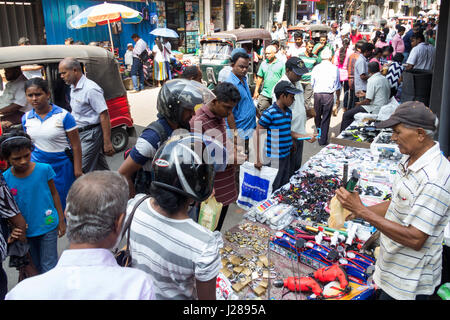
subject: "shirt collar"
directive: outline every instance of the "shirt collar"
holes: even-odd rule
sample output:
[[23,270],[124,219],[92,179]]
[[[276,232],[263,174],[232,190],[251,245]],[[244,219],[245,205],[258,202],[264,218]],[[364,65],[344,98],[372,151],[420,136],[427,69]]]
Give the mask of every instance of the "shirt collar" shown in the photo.
[[41,120],[42,121],[43,121],[49,118],[53,115],[55,114],[62,113],[62,109],[59,107],[53,104],[49,104],[51,105],[51,109],[44,119],[43,119],[36,113],[34,108],[29,111],[27,118],[28,119],[36,118]]
[[208,105],[204,105],[201,109],[208,117],[214,119],[221,120],[224,119],[216,115],[209,109]]
[[57,267],[63,267],[86,266],[119,266],[110,250],[105,249],[101,248],[94,248],[92,249],[68,249],[63,252],[57,264]]
[[[230,79],[232,82],[232,83],[236,85],[237,84],[241,84],[241,85],[243,84],[241,80],[232,72],[234,71],[231,71],[230,74]],[[243,81],[246,85],[246,77],[244,77]]]
[[439,143],[435,141],[435,144],[429,149],[418,159],[411,165],[407,168],[407,162],[409,161],[410,157],[410,156],[405,157],[401,160],[400,164],[405,174],[407,170],[410,170],[414,172],[417,172],[433,161],[435,157],[440,156],[441,154]]
[[72,83],[71,88],[76,89],[82,89],[87,78],[84,74],[82,74],[75,87]]

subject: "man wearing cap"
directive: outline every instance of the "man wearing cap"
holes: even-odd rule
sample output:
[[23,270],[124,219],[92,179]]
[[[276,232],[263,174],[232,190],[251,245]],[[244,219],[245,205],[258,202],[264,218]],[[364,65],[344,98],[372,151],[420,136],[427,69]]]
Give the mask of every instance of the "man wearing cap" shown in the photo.
[[[303,74],[307,73],[309,71],[306,67],[302,59],[296,57],[292,57],[285,63],[286,72],[282,77],[277,84],[283,81],[289,81],[301,92],[295,95],[294,102],[290,107],[292,112],[291,131],[293,136],[298,137],[293,139],[293,149],[291,153],[291,176],[302,166],[303,139],[311,143],[316,141],[315,135],[306,133],[306,125],[307,117],[304,102],[303,87],[300,81]],[[273,102],[277,100],[274,92],[272,98]],[[296,138],[302,138],[300,140]]]
[[262,129],[267,130],[267,141],[265,151],[265,156],[270,161],[269,165],[278,169],[277,175],[272,185],[273,190],[276,190],[288,182],[291,176],[290,161],[290,156],[293,140],[297,136],[292,134],[291,129],[292,113],[290,106],[294,103],[295,95],[302,93],[289,81],[281,81],[274,87],[274,91],[277,101],[263,112],[256,128],[256,159],[255,168],[260,169],[263,164],[260,157],[260,135],[263,134]]
[[340,80],[339,69],[331,61],[332,57],[332,53],[330,49],[327,48],[322,51],[322,62],[313,68],[311,75],[311,84],[314,94],[314,108],[316,114],[314,118],[315,126],[321,129],[321,136],[319,140],[319,145],[323,146],[328,144],[328,134],[332,111],[334,103],[334,93],[336,93],[336,100],[339,101],[341,85]]
[[124,63],[128,72],[130,72],[132,67],[133,61],[133,45],[132,43],[128,43],[127,46],[127,50],[124,55]]
[[444,229],[449,221],[450,191],[450,163],[441,152],[439,145],[433,138],[437,128],[438,120],[431,110],[419,101],[409,101],[400,105],[388,120],[381,122],[377,127],[393,129],[392,140],[397,144],[400,151],[404,156],[398,165],[392,188],[392,199],[366,208],[362,203],[357,192],[349,192],[342,187],[335,193],[342,206],[352,212],[350,219],[357,217],[362,218],[381,232],[380,241],[380,252],[375,267],[373,278],[380,291],[379,299],[417,300],[426,299],[433,294],[436,286],[440,284],[442,263],[442,244],[444,236]]
[[[257,75],[256,85],[253,97],[253,99],[258,101],[258,108],[260,112],[261,112],[268,108],[272,103],[272,92],[275,85],[283,75],[285,72],[285,64],[278,60],[276,56],[277,51],[275,46],[269,45],[265,51],[266,59],[262,63],[259,68]],[[261,94],[259,90],[262,84]]]
[[342,39],[341,34],[338,30],[338,25],[335,21],[331,26],[331,30],[327,35],[328,41],[334,50],[341,47],[342,45]]

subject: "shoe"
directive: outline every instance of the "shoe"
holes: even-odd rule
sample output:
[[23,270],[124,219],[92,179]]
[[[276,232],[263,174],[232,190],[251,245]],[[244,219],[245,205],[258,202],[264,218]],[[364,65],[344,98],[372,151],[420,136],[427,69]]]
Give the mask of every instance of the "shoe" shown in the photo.
[[129,93],[136,93],[140,91],[137,90],[133,90],[129,91]]
[[338,110],[335,106],[332,111],[332,115],[335,116],[337,116]]

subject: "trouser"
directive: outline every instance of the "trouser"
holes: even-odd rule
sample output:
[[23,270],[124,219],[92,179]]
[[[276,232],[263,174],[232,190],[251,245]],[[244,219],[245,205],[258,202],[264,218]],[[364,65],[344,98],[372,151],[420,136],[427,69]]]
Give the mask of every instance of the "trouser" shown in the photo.
[[340,131],[342,132],[344,130],[354,121],[354,115],[361,112],[365,113],[367,112],[362,106],[358,106],[344,112],[342,119]]
[[228,211],[229,205],[225,205],[227,206],[223,206],[221,211],[217,226],[215,230],[216,231],[220,231],[222,227],[224,221],[227,213]]
[[334,97],[333,93],[314,93],[314,107],[316,114],[314,120],[316,128],[321,128],[321,136],[318,142],[322,146],[328,144],[328,134],[331,117],[332,109],[333,109]]
[[28,244],[30,245],[30,254],[32,258],[33,263],[40,274],[47,272],[56,266],[58,259],[57,244],[58,234],[58,230],[56,227],[55,229],[44,234],[40,236],[34,237],[27,237]]
[[79,131],[82,153],[82,169],[84,173],[87,173],[96,170],[109,170],[103,150],[103,135],[101,126],[100,124],[95,127],[84,131],[82,127]]
[[304,141],[302,140],[296,140],[296,139],[292,142],[294,143],[296,147],[295,152],[291,152],[291,176],[301,167],[302,163],[302,159],[303,147]]
[[343,102],[343,107],[347,109],[348,109],[348,104],[350,99],[349,94],[349,87],[348,80],[344,81],[341,81],[341,83],[343,90],[344,95]]
[[7,275],[4,269],[3,268],[1,260],[0,262],[0,300],[4,300],[4,298],[8,290],[7,285]]
[[[348,97],[349,97],[347,106],[347,110],[349,110],[355,107],[356,98],[355,91],[354,89],[350,88],[349,89]],[[344,105],[345,107],[345,104]]]
[[261,113],[266,109],[272,105],[272,99],[265,96],[261,94],[258,97],[258,108]]
[[302,83],[303,88],[304,92],[304,104],[306,109],[310,109],[313,108],[312,103],[313,91],[312,87],[310,83]]
[[[384,291],[382,289],[378,289],[377,292],[377,300],[397,300],[393,298]],[[414,300],[429,300],[430,296],[426,295],[416,295],[416,299]]]
[[275,191],[284,185],[289,182],[291,175],[291,168],[290,170],[291,164],[291,158],[289,154],[288,156],[271,161],[270,166],[274,168],[278,168],[278,172],[276,177],[272,185],[272,191]]
[[[144,90],[144,82],[145,78],[144,76],[143,65],[140,59],[135,57],[133,57],[133,62],[130,74],[132,79],[133,85],[134,90],[140,91],[139,90]],[[139,75],[139,88],[138,86],[138,82],[137,78]]]

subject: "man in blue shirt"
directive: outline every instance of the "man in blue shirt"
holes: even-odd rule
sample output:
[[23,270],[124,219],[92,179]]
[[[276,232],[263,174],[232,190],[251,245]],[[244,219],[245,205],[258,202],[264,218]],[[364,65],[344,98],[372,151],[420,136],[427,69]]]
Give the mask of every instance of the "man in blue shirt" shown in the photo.
[[412,50],[411,37],[414,33],[419,32],[421,26],[420,23],[415,23],[413,27],[407,32],[405,34],[403,37],[403,38],[405,49],[403,55],[404,53],[404,62],[406,62],[411,51]]
[[274,104],[263,112],[257,126],[256,131],[257,142],[256,143],[256,154],[257,160],[255,164],[255,168],[260,169],[263,164],[260,158],[260,145],[259,138],[262,133],[262,129],[267,130],[267,140],[265,148],[266,152],[265,155],[270,159],[270,166],[278,168],[278,172],[271,189],[276,190],[288,182],[291,174],[290,165],[291,167],[290,155],[293,144],[293,137],[291,130],[292,112],[289,107],[295,102],[295,95],[303,92],[298,89],[289,81],[279,81],[274,89],[274,93],[277,99]]
[[238,52],[231,56],[231,63],[232,69],[226,81],[235,85],[239,92],[241,97],[240,102],[234,107],[232,112],[227,119],[227,128],[230,129],[235,138],[239,137],[245,141],[246,154],[248,154],[248,142],[253,133],[256,126],[256,108],[253,102],[252,96],[247,81],[247,74],[249,66],[249,57],[247,53]]

